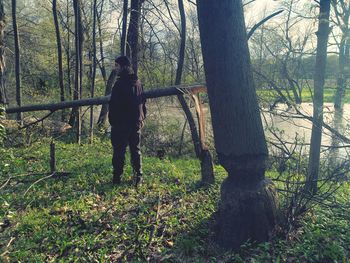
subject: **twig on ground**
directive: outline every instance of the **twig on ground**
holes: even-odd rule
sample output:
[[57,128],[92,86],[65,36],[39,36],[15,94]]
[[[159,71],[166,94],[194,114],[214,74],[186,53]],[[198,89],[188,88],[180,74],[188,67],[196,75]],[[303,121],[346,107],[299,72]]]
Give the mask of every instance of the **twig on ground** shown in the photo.
[[25,196],[34,185],[46,179],[53,177],[56,173],[53,173],[49,175],[39,179],[40,180],[35,181],[34,183],[30,185],[28,189],[25,191],[24,196]]

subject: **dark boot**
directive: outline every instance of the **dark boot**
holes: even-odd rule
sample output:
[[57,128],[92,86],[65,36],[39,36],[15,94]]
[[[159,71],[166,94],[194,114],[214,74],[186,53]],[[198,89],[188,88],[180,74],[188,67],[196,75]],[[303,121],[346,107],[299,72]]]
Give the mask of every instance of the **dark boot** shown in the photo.
[[121,183],[121,176],[118,174],[113,174],[112,184],[115,185],[120,185]]

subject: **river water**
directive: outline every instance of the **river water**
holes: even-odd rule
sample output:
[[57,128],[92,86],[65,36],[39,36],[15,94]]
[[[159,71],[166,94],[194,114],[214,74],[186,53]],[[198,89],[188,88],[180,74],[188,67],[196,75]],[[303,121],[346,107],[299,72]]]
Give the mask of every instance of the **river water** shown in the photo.
[[[313,103],[302,103],[296,110],[293,108],[289,108],[284,104],[280,104],[271,112],[263,111],[262,118],[264,124],[266,137],[270,142],[279,144],[279,138],[284,142],[286,142],[285,146],[292,147],[296,140],[305,146],[304,151],[308,152],[311,136],[312,123],[296,111],[308,116],[312,116],[313,112]],[[344,135],[345,137],[350,138],[350,104],[344,104],[343,116],[339,116],[335,117],[333,104],[327,102],[324,106],[324,122],[334,129],[338,130],[340,134]],[[333,148],[339,149],[338,154],[340,158],[349,158],[350,154],[350,142],[342,140],[337,137],[328,129],[324,127],[322,137],[322,156],[326,157],[328,152]]]

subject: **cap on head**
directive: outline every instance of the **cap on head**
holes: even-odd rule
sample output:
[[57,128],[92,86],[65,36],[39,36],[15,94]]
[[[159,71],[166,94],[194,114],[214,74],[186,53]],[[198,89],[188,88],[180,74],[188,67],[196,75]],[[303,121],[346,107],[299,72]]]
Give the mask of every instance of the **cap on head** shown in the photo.
[[126,56],[118,56],[115,60],[115,62],[119,64],[121,67],[130,66],[131,66],[131,63],[128,57]]

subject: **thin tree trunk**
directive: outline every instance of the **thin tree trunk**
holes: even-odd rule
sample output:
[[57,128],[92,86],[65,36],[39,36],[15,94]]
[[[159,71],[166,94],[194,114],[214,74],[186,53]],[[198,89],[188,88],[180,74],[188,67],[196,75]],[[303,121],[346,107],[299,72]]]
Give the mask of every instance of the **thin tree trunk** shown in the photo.
[[267,240],[276,223],[276,193],[271,182],[265,179],[265,164],[268,154],[254,86],[249,53],[246,30],[244,20],[242,0],[223,0],[217,1],[197,0],[197,7],[201,42],[212,120],[215,144],[220,164],[225,168],[228,174],[221,187],[221,201],[217,215],[216,240],[224,247],[237,249],[248,240],[261,242]]
[[[342,133],[344,128],[343,121],[343,98],[345,95],[345,91],[347,84],[349,74],[345,68],[348,68],[350,64],[350,41],[348,40],[349,34],[349,28],[350,6],[346,5],[344,1],[331,1],[337,20],[339,23],[338,25],[342,32],[342,35],[339,47],[339,57],[338,68],[337,85],[336,92],[334,98],[334,110],[333,126],[336,131]],[[338,148],[340,141],[335,135],[332,135],[332,147],[330,151],[329,165],[332,167],[336,167],[339,163],[339,148]],[[338,4],[340,4],[342,10],[340,13],[338,9]]]
[[[343,107],[343,98],[345,94],[347,80],[349,73],[344,69],[350,65],[349,56],[350,43],[349,38],[349,28],[350,8],[349,4],[348,4],[342,0],[340,1],[331,1],[331,3],[335,12],[336,20],[339,22],[338,27],[341,29],[342,35],[339,48],[339,58],[338,69],[337,86],[335,95],[334,100],[334,105],[335,111],[341,111]],[[336,114],[338,118],[339,117],[339,113]],[[341,7],[341,11],[337,9]]]
[[[95,86],[96,66],[96,22],[97,4],[97,0],[94,0],[93,9],[93,25],[92,34],[93,54],[92,73],[91,92],[91,98],[95,97],[94,96],[95,90]],[[94,124],[94,108],[95,107],[91,106],[90,111],[90,141],[91,145],[93,142],[93,138],[94,132],[93,134]]]
[[6,104],[7,102],[6,96],[5,81],[5,76],[6,68],[4,52],[5,52],[4,45],[4,38],[5,20],[4,5],[3,0],[0,0],[0,104]]
[[344,33],[342,41],[340,45],[339,52],[339,58],[337,84],[336,92],[334,98],[334,105],[335,111],[342,111],[343,107],[343,97],[345,96],[345,92],[347,83],[348,75],[349,75],[345,68],[349,67],[350,63],[349,53],[350,51],[350,42],[348,39],[348,32]]
[[[16,97],[17,107],[21,107],[22,98],[21,83],[20,61],[20,48],[18,32],[17,26],[16,15],[16,0],[12,0],[12,18],[14,34],[15,55],[15,65],[16,85]],[[17,121],[19,121],[22,126],[23,118],[23,114],[18,112],[17,117]]]
[[[58,75],[59,79],[60,95],[60,100],[61,102],[65,101],[65,94],[64,83],[63,68],[62,49],[61,39],[59,26],[57,14],[57,0],[53,0],[52,3],[52,9],[54,21],[56,36],[57,47],[58,61],[58,68],[59,70]],[[64,116],[64,111],[62,111],[61,120],[64,121],[65,115]]]
[[[81,97],[80,91],[81,85],[81,59],[80,55],[81,55],[80,47],[81,39],[80,41],[81,33],[81,21],[80,4],[80,0],[74,0],[73,2],[75,21],[75,71],[74,94],[74,100],[79,100]],[[73,108],[72,111],[70,125],[73,126],[72,123],[76,127],[77,143],[80,144],[81,142],[81,115],[80,108]]]
[[103,41],[101,23],[101,18],[103,9],[103,5],[104,1],[102,1],[100,10],[101,11],[96,13],[97,17],[97,23],[99,38],[99,46],[101,59],[100,60],[99,66],[104,82],[106,86],[107,83],[107,77],[104,60],[104,56]]
[[[195,123],[195,121],[189,108],[183,95],[182,94],[177,96],[179,101],[188,121],[190,129],[196,155],[201,161],[201,175],[202,183],[206,184],[214,182],[214,178],[212,160],[209,150],[204,154],[203,150]],[[184,61],[185,54],[186,36],[186,16],[183,3],[183,0],[178,0],[178,3],[181,21],[181,39],[179,52],[179,56],[176,74],[175,81],[175,85],[180,85],[182,77]],[[210,162],[204,165],[203,162]],[[198,119],[199,123],[202,120]]]
[[67,84],[68,92],[71,99],[72,94],[71,85],[71,62],[70,39],[69,18],[69,0],[67,0],[67,37],[67,47],[66,51],[67,61]]
[[309,161],[306,190],[313,193],[317,193],[317,181],[319,176],[320,153],[322,134],[323,112],[323,103],[324,85],[327,55],[327,48],[328,38],[330,30],[329,26],[330,4],[330,0],[320,0],[320,10],[317,37],[317,45],[314,78],[314,90],[313,113],[313,121],[311,139]]
[[[101,63],[100,61],[99,66],[105,85],[105,96],[109,95],[115,82],[117,76],[115,71],[113,69],[111,72],[108,78],[107,80],[107,78],[105,66],[104,61],[104,54],[102,38],[102,34],[101,23],[100,18],[102,14],[102,6],[100,12],[101,13],[97,13],[97,21],[99,37],[99,45],[101,57]],[[103,104],[101,108],[100,114],[97,123],[98,127],[102,127],[106,125],[107,120],[108,108],[108,104]]]
[[121,39],[121,44],[120,42],[121,48],[121,53],[122,55],[126,55],[126,41],[127,25],[128,7],[128,0],[124,0],[123,5],[123,19]]

